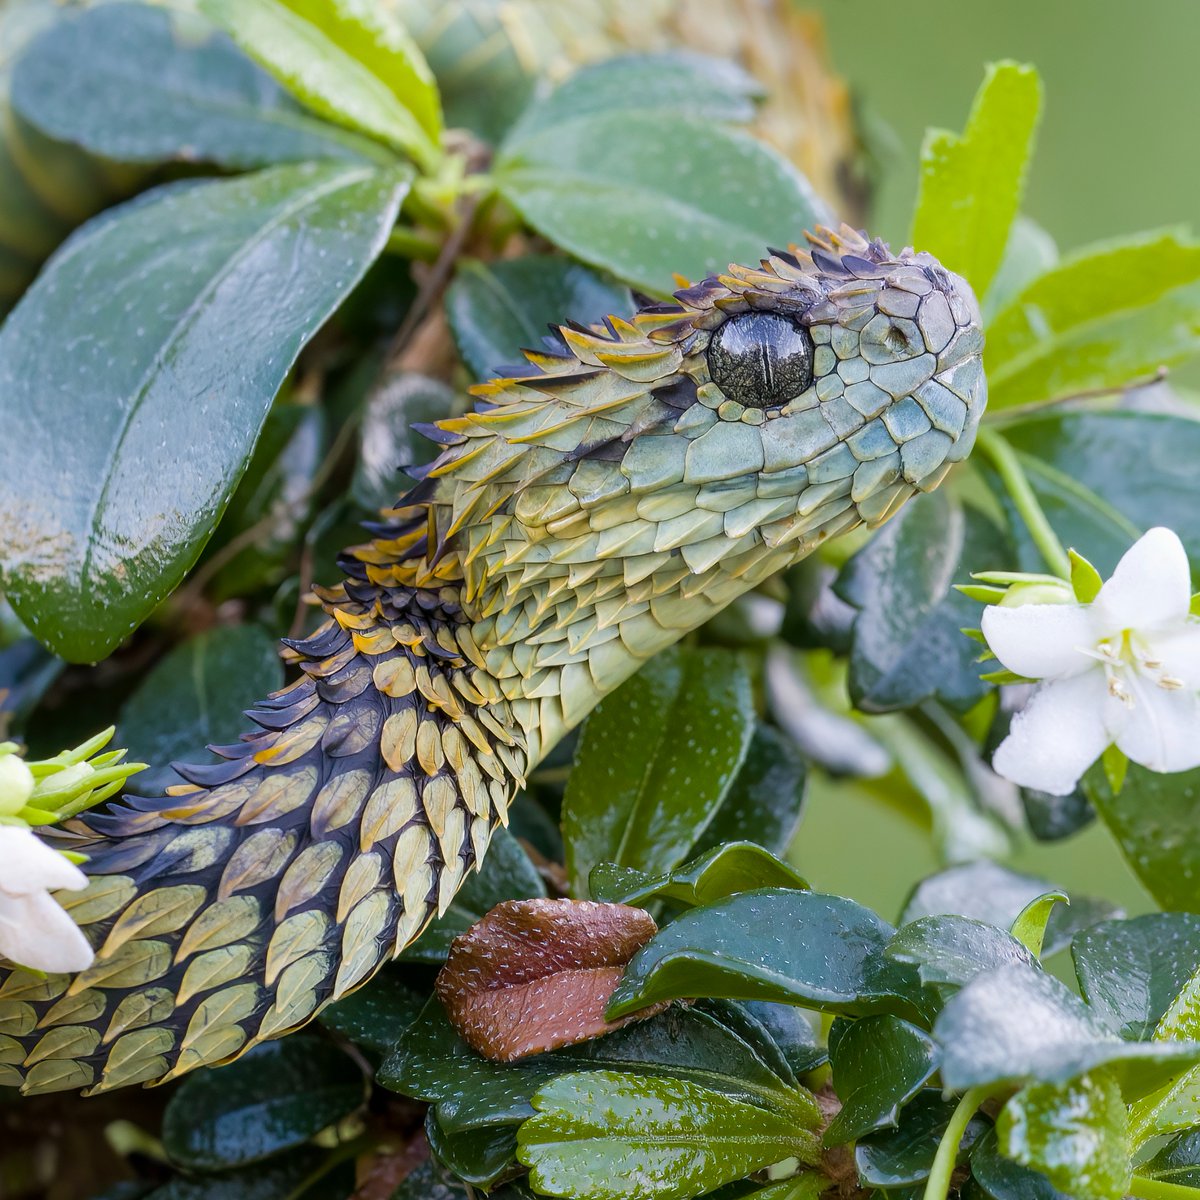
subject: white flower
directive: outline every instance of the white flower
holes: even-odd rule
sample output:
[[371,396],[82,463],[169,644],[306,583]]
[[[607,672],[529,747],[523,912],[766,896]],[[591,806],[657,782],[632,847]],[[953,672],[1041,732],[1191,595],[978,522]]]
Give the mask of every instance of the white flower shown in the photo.
[[1017,784],[1060,796],[1071,792],[1086,769],[1113,743],[1131,760],[1157,772],[1177,772],[1200,766],[1200,622],[1189,614],[1191,588],[1186,552],[1175,532],[1162,527],[1151,529],[1128,550],[1091,604],[1039,604],[987,607],[981,622],[989,646],[1006,669],[1041,682],[993,757],[994,770]]
[[87,885],[87,877],[65,857],[44,843],[25,825],[0,825],[0,955],[19,965],[52,973],[80,971],[90,965],[94,957],[92,949],[77,925],[49,893],[56,889],[79,890]]

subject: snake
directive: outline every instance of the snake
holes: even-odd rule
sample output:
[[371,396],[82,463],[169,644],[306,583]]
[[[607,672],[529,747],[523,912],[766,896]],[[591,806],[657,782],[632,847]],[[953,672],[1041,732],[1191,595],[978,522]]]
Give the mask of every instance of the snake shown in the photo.
[[66,822],[55,843],[86,855],[87,888],[57,895],[95,949],[94,963],[80,973],[47,975],[0,963],[0,1083],[30,1093],[162,1083],[290,1032],[365,983],[450,906],[533,767],[601,701],[654,655],[772,576],[848,530],[881,525],[912,496],[931,491],[970,451],[986,400],[982,322],[970,285],[926,252],[900,251],[849,227],[816,227],[800,245],[709,276],[625,317],[560,325],[514,374],[473,386],[474,409],[424,427],[439,451],[396,504],[367,527],[368,539],[340,555],[341,583],[314,589],[325,619],[313,635],[282,642],[296,678],[246,714],[256,728],[203,765],[175,765],[183,782],[152,798],[132,796]]

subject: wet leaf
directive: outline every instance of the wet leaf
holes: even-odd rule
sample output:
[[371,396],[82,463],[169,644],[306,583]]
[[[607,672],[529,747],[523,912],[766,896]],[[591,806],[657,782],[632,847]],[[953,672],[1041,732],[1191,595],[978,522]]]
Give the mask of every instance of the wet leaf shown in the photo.
[[1098,1070],[1063,1084],[1036,1084],[1019,1091],[1002,1109],[996,1127],[999,1149],[1009,1158],[1046,1176],[1055,1187],[1082,1200],[1120,1200],[1130,1186],[1130,1146],[1128,1114],[1117,1081],[1110,1073]]
[[134,760],[152,765],[131,782],[131,790],[143,795],[161,795],[165,787],[182,781],[169,765],[174,761],[202,761],[207,744],[232,744],[250,725],[242,713],[282,686],[285,678],[277,641],[259,625],[222,626],[193,637],[173,649],[145,677],[120,711],[118,741],[128,747]]
[[[954,1101],[943,1101],[939,1089],[925,1089],[902,1111],[899,1126],[894,1130],[874,1134],[859,1141],[855,1149],[855,1161],[862,1183],[871,1187],[898,1188],[921,1183],[928,1178],[932,1162],[955,1107]],[[958,1157],[961,1162],[970,1148],[989,1126],[978,1114],[968,1126]]]
[[1168,1142],[1147,1162],[1140,1165],[1137,1172],[1156,1179],[1160,1179],[1186,1187],[1200,1188],[1200,1130],[1193,1130],[1177,1135]]
[[422,55],[393,14],[383,7],[349,0],[198,0],[198,7],[311,110],[336,123],[368,135],[411,156],[425,171],[436,165],[440,153],[441,113],[436,85]]
[[610,315],[631,316],[634,306],[630,292],[582,264],[561,256],[530,255],[494,262],[463,259],[458,262],[454,281],[446,293],[446,311],[461,357],[477,379],[487,379],[499,374],[504,366],[523,363],[522,349],[540,349],[550,327],[571,321],[594,325]]
[[959,1091],[977,1085],[1029,1081],[1063,1083],[1087,1071],[1109,1064],[1131,1088],[1146,1091],[1200,1059],[1200,1043],[1123,1042],[1102,1019],[1060,981],[1027,964],[1012,964],[983,972],[948,1000],[933,1029],[943,1054],[942,1075],[945,1086]]
[[972,1151],[970,1160],[973,1177],[987,1195],[997,1200],[1072,1200],[1072,1197],[1057,1190],[1044,1175],[1016,1163],[1000,1154],[994,1128],[979,1139]]
[[982,971],[1012,963],[1034,966],[1036,959],[1022,943],[1004,930],[989,924],[963,917],[948,915],[921,918],[901,928],[887,946],[887,957],[917,967],[922,983],[936,985],[944,991],[962,987]]
[[978,605],[952,588],[985,562],[1007,561],[1010,551],[1002,533],[977,511],[961,506],[943,490],[910,503],[848,563],[837,583],[838,594],[858,610],[852,637],[849,684],[853,703],[866,712],[882,712],[909,708],[933,696],[962,712],[986,695],[990,685],[980,680],[979,645],[961,634],[961,628],[978,624]]
[[1200,344],[1200,245],[1178,229],[1150,232],[1082,248],[1030,283],[988,324],[986,357],[990,407],[997,409],[1124,385],[1152,375],[1161,366],[1172,366],[1195,354]]
[[162,188],[87,224],[58,252],[0,330],[0,409],[7,435],[0,444],[0,521],[6,530],[4,566],[8,599],[36,637],[71,661],[93,661],[112,651],[181,579],[213,530],[247,463],[273,397],[299,352],[378,254],[407,186],[406,177],[335,164],[276,167],[244,178]]
[[[636,287],[663,295],[673,290],[675,271],[695,280],[728,267],[730,261],[756,263],[771,246],[785,246],[829,216],[805,179],[765,144],[702,119],[640,110],[593,114],[538,130],[528,137],[507,141],[496,163],[496,182],[502,194],[532,227],[572,255],[607,269]],[[746,180],[754,180],[755,205],[746,205]]]
[[818,1160],[817,1139],[792,1117],[771,1112],[686,1081],[625,1075],[613,1072],[588,1072],[561,1077],[543,1086],[533,1100],[538,1113],[523,1124],[518,1135],[518,1157],[530,1170],[531,1185],[541,1193],[599,1200],[625,1200],[635,1183],[639,1195],[664,1200],[685,1200],[791,1156],[811,1164]]
[[1035,68],[1011,62],[990,65],[961,136],[944,130],[930,130],[922,148],[920,189],[913,223],[912,242],[917,249],[932,252],[946,267],[965,276],[980,297],[985,294],[1000,265],[1021,200],[1041,107],[1042,86]]
[[425,1127],[431,1151],[459,1179],[471,1184],[489,1188],[510,1169],[516,1158],[517,1146],[516,1128],[512,1126],[486,1127],[448,1133],[438,1124],[436,1107],[428,1111]]
[[604,1019],[604,1009],[630,958],[657,932],[655,922],[646,911],[621,904],[600,904],[586,901],[537,899],[505,901],[456,939],[437,979],[436,991],[457,1031],[476,1052],[494,1061],[509,1062],[584,1041],[612,1031],[616,1026]]
[[114,3],[72,14],[41,35],[22,56],[13,73],[12,102],[25,117],[49,135],[123,162],[203,161],[237,169],[316,159],[387,160],[377,145],[305,114],[275,82],[222,36],[199,40],[168,13],[144,4]]
[[329,1042],[314,1037],[296,1036],[283,1041],[263,1043],[229,1066],[200,1070],[187,1077],[170,1099],[164,1115],[163,1142],[174,1162],[193,1169],[210,1170],[245,1165],[307,1142],[312,1136],[353,1112],[365,1099],[365,1082],[355,1062]]
[[[301,1147],[274,1161],[253,1165],[239,1170],[194,1176],[178,1175],[165,1184],[142,1196],[142,1200],[291,1200],[302,1195],[308,1200],[323,1200],[329,1194],[314,1186],[325,1171],[329,1152],[310,1147]],[[339,1170],[326,1180],[332,1184],[345,1183],[345,1173]]]
[[669,870],[683,859],[720,804],[746,754],[755,722],[747,666],[737,654],[715,649],[691,650],[675,648],[658,656],[596,707],[584,727],[564,798],[562,823],[566,849],[566,863],[573,893],[584,896],[589,870],[601,861],[653,872]]
[[883,951],[895,930],[863,906],[844,898],[803,891],[764,890],[746,893],[688,912],[667,926],[634,958],[610,1005],[609,1016],[617,1017],[659,1000],[703,996],[775,1001],[853,1015],[887,1011],[916,1015],[921,999],[915,971],[884,958]]
[[427,997],[401,981],[396,975],[385,970],[360,989],[336,1001],[321,1011],[319,1018],[321,1024],[360,1046],[382,1053],[391,1051],[409,1026],[415,1022],[424,1007]]
[[939,1057],[936,1045],[925,1031],[893,1015],[865,1017],[850,1023],[830,1049],[834,1086],[843,1106],[825,1131],[824,1142],[830,1146],[856,1140],[881,1128],[897,1126],[901,1109],[916,1096],[937,1070]]

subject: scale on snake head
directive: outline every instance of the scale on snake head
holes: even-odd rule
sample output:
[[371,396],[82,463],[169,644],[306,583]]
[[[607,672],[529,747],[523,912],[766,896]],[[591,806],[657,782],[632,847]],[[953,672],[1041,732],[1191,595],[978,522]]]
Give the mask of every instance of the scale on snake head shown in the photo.
[[0,1083],[33,1092],[157,1082],[235,1057],[254,1044],[301,1026],[414,940],[477,866],[527,771],[602,698],[647,660],[756,584],[844,531],[884,521],[915,493],[932,490],[969,451],[986,401],[980,312],[968,285],[924,253],[898,253],[845,227],[809,234],[809,248],[771,254],[759,267],[736,267],[598,328],[562,326],[548,349],[528,352],[528,371],[475,387],[476,411],[429,428],[443,450],[414,489],[372,527],[370,541],[343,554],[344,583],[318,592],[329,619],[311,638],[286,644],[299,678],[248,713],[260,730],[218,751],[218,764],[177,768],[188,781],[161,799],[135,799],[71,822],[63,839],[88,856],[89,889],[62,899],[98,951],[87,972],[46,977],[0,968]]

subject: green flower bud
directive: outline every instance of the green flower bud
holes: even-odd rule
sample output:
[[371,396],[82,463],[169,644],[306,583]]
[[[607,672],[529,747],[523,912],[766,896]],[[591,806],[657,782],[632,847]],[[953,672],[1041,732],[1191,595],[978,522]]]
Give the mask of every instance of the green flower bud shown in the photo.
[[13,816],[27,804],[34,790],[34,778],[27,764],[16,753],[0,751],[0,816]]
[[1014,584],[1008,588],[1003,598],[998,602],[1001,607],[1014,607],[1032,604],[1076,604],[1077,600],[1071,585],[1065,580],[1058,581],[1042,581]]

